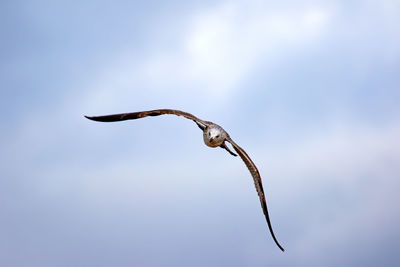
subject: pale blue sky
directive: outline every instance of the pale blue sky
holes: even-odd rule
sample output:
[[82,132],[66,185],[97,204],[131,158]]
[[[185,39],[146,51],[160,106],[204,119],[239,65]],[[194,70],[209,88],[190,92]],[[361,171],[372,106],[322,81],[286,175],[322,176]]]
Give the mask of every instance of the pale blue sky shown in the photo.
[[[398,266],[400,262],[400,198],[398,191],[400,184],[400,104],[400,3],[395,1],[253,1],[1,1],[0,6],[0,111],[4,114],[0,130],[0,266]],[[102,124],[86,120],[83,116],[145,110],[155,108],[172,108],[181,109],[222,125],[237,143],[246,149],[257,165],[262,176],[275,234],[287,252],[281,253],[274,243],[267,229],[251,177],[244,164],[221,149],[210,149],[203,144],[201,132],[193,122],[172,116],[158,117],[120,123]]]

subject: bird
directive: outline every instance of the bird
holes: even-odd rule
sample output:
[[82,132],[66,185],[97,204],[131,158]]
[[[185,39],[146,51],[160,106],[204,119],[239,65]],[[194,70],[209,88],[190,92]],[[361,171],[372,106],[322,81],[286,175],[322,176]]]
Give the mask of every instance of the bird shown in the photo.
[[[116,114],[100,116],[84,116],[88,119],[100,122],[112,122],[130,120],[163,115],[167,114],[181,116],[190,120],[194,121],[203,132],[204,143],[208,146],[213,148],[220,147],[224,149],[233,156],[239,155],[250,172],[254,181],[255,186],[270,233],[275,243],[282,252],[284,249],[279,243],[273,231],[268,210],[264,191],[260,174],[255,164],[244,150],[232,140],[230,136],[222,127],[215,123],[202,120],[191,114],[180,110],[172,109],[156,109],[154,110]],[[230,143],[236,153],[230,150],[226,143],[226,142]]]

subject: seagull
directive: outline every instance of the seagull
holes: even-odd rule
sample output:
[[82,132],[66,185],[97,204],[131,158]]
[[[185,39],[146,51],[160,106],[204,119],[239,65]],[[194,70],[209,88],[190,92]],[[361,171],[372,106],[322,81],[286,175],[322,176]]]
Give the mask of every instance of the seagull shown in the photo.
[[[258,194],[263,211],[268,227],[273,239],[278,247],[284,252],[284,248],[279,243],[276,238],[271,225],[261,178],[258,169],[246,152],[230,138],[229,134],[220,126],[210,121],[204,121],[189,113],[183,111],[171,109],[158,109],[154,110],[144,111],[138,112],[117,114],[101,116],[84,116],[88,119],[101,122],[111,122],[138,119],[150,116],[156,116],[170,114],[184,117],[194,121],[203,132],[203,136],[204,142],[207,146],[215,148],[216,147],[220,147],[228,151],[231,155],[235,156],[239,155],[244,162],[253,177],[256,190]],[[230,150],[226,144],[226,141],[230,143],[236,152],[236,154]]]

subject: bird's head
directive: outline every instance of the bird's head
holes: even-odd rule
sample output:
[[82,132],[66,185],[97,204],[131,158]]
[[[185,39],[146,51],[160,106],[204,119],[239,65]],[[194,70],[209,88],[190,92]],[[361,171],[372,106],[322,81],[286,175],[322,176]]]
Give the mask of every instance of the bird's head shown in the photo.
[[207,146],[214,147],[220,146],[224,141],[226,137],[226,134],[224,130],[220,127],[216,125],[214,125],[206,128],[204,131],[203,138],[204,136],[204,141]]

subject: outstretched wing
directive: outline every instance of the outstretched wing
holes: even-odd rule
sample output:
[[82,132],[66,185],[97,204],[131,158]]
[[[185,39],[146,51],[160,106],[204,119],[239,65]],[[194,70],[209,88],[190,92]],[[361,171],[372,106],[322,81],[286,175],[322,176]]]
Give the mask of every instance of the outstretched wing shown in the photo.
[[91,120],[103,122],[111,122],[127,120],[136,119],[142,118],[150,116],[157,116],[166,114],[170,114],[180,116],[182,116],[186,118],[202,124],[204,125],[208,125],[208,122],[201,120],[193,115],[189,113],[178,110],[168,109],[156,109],[158,110],[142,111],[141,112],[125,113],[117,114],[101,116],[84,116],[87,118]]
[[261,177],[258,170],[256,166],[246,152],[232,140],[230,138],[226,141],[230,142],[235,150],[240,156],[246,165],[250,172],[254,180],[255,185],[261,204],[270,232],[277,246],[283,251],[284,251],[284,249],[278,242],[274,234],[270,220],[266,202],[264,191],[263,189]]

